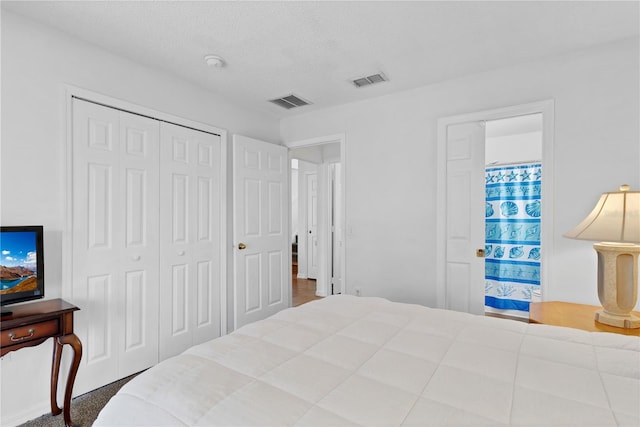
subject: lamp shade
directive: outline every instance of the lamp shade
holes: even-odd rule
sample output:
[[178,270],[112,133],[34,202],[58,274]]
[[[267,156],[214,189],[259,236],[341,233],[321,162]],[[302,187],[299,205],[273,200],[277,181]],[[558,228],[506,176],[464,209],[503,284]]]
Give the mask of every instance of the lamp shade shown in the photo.
[[565,237],[583,240],[640,244],[640,191],[629,191],[629,185],[622,185],[618,191],[603,193],[592,212],[577,226],[572,230],[564,234]]

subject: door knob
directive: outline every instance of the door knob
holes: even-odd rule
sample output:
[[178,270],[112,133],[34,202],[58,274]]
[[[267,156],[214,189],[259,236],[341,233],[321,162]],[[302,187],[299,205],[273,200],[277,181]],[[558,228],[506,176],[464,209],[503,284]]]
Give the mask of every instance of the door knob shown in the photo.
[[242,243],[239,243],[238,245],[238,249],[241,250],[247,249],[246,248],[246,244]]
[[485,257],[485,249],[477,249],[476,252],[476,257],[483,258]]

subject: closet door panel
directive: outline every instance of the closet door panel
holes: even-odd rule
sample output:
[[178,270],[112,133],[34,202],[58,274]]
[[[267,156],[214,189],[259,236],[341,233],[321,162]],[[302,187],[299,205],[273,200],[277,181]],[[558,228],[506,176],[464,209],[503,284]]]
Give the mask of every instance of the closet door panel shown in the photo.
[[152,288],[158,284],[158,138],[159,126],[157,121],[80,100],[73,100],[73,236],[72,240],[73,302],[80,307],[76,329],[88,357],[83,358],[75,390],[79,393],[88,391],[148,367],[157,362],[157,322],[158,314],[157,293]]
[[159,199],[159,124],[157,120],[123,112],[119,112],[121,145],[120,162],[121,185],[119,193],[123,201],[123,206],[120,212],[123,228],[120,263],[124,281],[118,285],[123,339],[120,349],[119,377],[123,377],[138,372],[158,362],[158,305],[159,251],[158,247],[159,219],[158,207]]
[[194,278],[197,290],[194,295],[193,344],[201,343],[220,336],[220,307],[222,303],[220,299],[220,261],[221,257],[220,248],[220,211],[222,207],[221,200],[223,196],[220,184],[219,166],[221,162],[221,140],[219,136],[197,131],[191,131],[195,162],[194,169],[194,213],[193,246]]
[[120,187],[119,160],[120,143],[119,132],[119,115],[117,111],[81,101],[73,101],[73,193],[73,302],[80,307],[75,324],[75,332],[83,343],[83,357],[74,389],[78,393],[83,393],[99,386],[116,380],[118,375],[118,360],[117,355],[121,335],[117,330],[118,314],[116,286],[120,278],[119,269],[119,231],[122,226],[118,212],[122,206],[121,200],[114,193]]
[[160,186],[164,191],[160,199],[160,223],[161,227],[160,260],[160,310],[162,314],[159,320],[159,352],[160,360],[176,355],[191,345],[192,327],[189,320],[192,315],[190,272],[192,268],[192,254],[190,229],[193,225],[190,216],[191,194],[188,157],[186,140],[171,140],[170,136],[163,134],[161,138],[161,159],[165,153],[168,161],[162,163]]
[[[162,122],[161,129],[161,164],[160,182],[161,188],[160,211],[161,231],[160,259],[161,279],[160,304],[163,315],[160,319],[160,358],[163,359],[179,353],[193,344],[220,336],[220,285],[219,281],[220,255],[219,249],[221,196],[219,173],[221,142],[218,136]],[[179,334],[175,327],[177,319],[184,320],[184,327]],[[173,270],[178,267],[185,273],[177,277]],[[180,297],[176,300],[175,296],[178,288]]]

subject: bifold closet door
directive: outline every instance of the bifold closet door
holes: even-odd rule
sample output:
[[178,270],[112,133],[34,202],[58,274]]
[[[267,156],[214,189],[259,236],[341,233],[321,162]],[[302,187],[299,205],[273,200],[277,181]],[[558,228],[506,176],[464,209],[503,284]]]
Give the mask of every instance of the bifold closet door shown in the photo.
[[160,255],[160,360],[176,355],[192,345],[220,336],[220,215],[222,191],[220,182],[221,140],[219,136],[167,123],[161,123],[160,182],[160,226],[161,230]]
[[73,215],[72,246],[73,302],[82,309],[77,314],[75,329],[83,344],[83,356],[74,391],[80,394],[151,366],[158,361],[158,298],[159,162],[159,121],[79,100],[73,100],[73,164],[72,195]]

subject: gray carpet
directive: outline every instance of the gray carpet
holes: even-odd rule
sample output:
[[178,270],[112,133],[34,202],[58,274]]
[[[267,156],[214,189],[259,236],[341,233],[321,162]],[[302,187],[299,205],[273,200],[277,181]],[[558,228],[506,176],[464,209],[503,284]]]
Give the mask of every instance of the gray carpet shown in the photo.
[[[120,380],[85,394],[72,399],[71,406],[71,419],[75,426],[90,427],[96,419],[100,411],[117,391],[136,375],[133,375]],[[56,416],[54,416],[49,413],[21,425],[18,427],[64,427],[64,419],[62,413]]]

